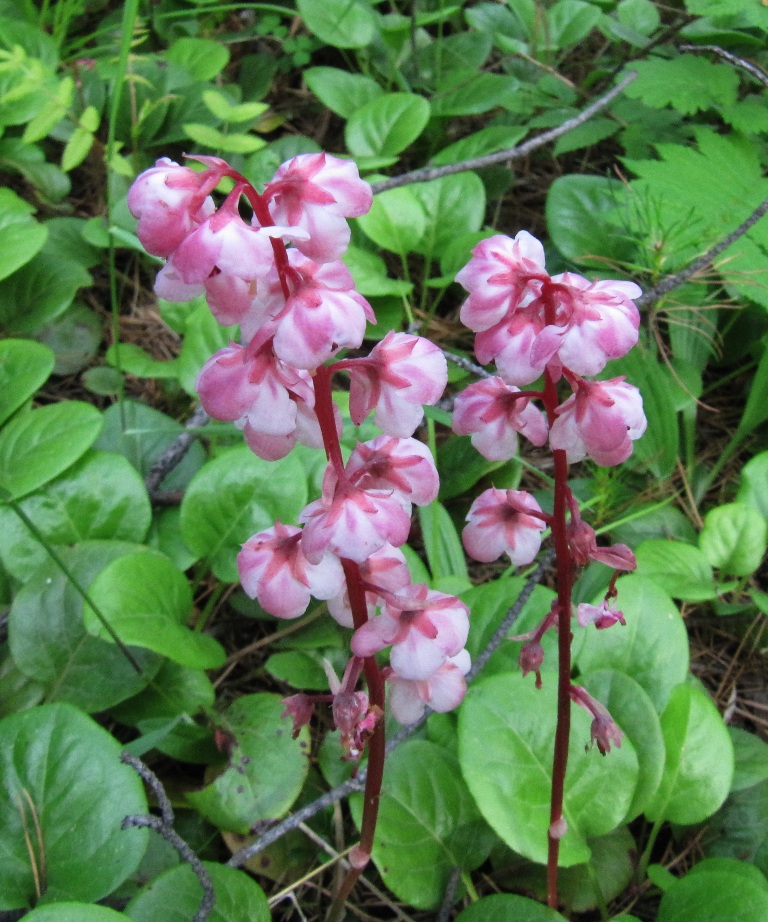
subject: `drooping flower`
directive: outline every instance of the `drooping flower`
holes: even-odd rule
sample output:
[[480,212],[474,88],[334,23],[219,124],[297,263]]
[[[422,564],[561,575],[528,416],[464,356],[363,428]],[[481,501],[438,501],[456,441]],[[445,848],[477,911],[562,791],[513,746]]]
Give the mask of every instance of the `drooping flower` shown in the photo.
[[622,377],[603,381],[586,381],[575,375],[569,378],[574,389],[574,394],[555,410],[557,417],[550,431],[550,447],[555,450],[565,450],[570,464],[588,456],[601,466],[614,466],[625,460],[632,453],[634,441],[644,433],[647,423],[643,410],[642,397],[635,386],[626,383]]
[[375,422],[386,434],[398,437],[411,436],[423,419],[423,405],[434,405],[441,397],[447,382],[447,363],[441,349],[425,338],[391,331],[373,349],[367,358],[353,360],[343,365],[350,373],[350,417],[359,426],[370,412],[375,409]]
[[597,629],[605,629],[617,623],[625,625],[626,623],[623,613],[612,606],[612,600],[605,599],[597,606],[585,603],[579,603],[577,611],[577,618],[580,626],[585,627],[593,623]]
[[571,685],[569,689],[569,695],[571,699],[589,713],[593,718],[591,726],[591,743],[596,743],[601,754],[605,755],[611,751],[612,745],[620,748],[624,734],[616,724],[607,709],[581,686]]
[[487,459],[493,461],[509,460],[518,453],[518,433],[525,435],[534,445],[541,446],[547,441],[548,430],[545,417],[530,401],[529,397],[515,398],[520,388],[507,385],[497,376],[470,385],[456,397],[454,406],[453,427],[457,434],[470,435],[473,446]]
[[513,564],[519,566],[531,563],[541,547],[541,533],[546,527],[545,522],[534,513],[541,513],[541,509],[535,498],[525,491],[505,490],[490,488],[477,497],[470,508],[462,535],[463,544],[467,552],[473,559],[483,562],[490,562],[497,559],[504,553],[508,554]]
[[346,473],[351,482],[366,489],[376,489],[392,491],[406,503],[410,514],[410,503],[424,507],[436,499],[439,488],[439,478],[431,452],[425,444],[413,438],[398,438],[384,435],[363,443],[359,443],[353,451],[346,465]]
[[343,572],[340,561],[330,553],[324,553],[313,563],[306,559],[301,544],[302,530],[296,526],[284,525],[278,520],[274,526],[256,534],[243,544],[237,560],[241,583],[247,595],[258,600],[263,609],[277,617],[289,619],[298,617],[307,609],[311,596],[324,600],[337,594],[343,582]]
[[471,663],[469,653],[462,649],[457,655],[448,659],[431,675],[425,680],[412,680],[404,678],[392,670],[387,675],[387,682],[390,688],[389,699],[390,708],[395,718],[403,725],[409,725],[419,721],[428,705],[434,711],[442,713],[452,710],[460,705],[466,692],[466,683],[464,677],[470,669]]
[[266,186],[264,192],[271,215],[277,225],[287,224],[300,227],[308,233],[306,239],[296,241],[297,248],[315,262],[322,263],[338,260],[346,249],[351,236],[346,218],[359,216],[368,212],[372,202],[372,191],[370,185],[360,178],[356,164],[350,160],[343,160],[324,153],[301,154],[280,166],[273,178]]
[[[397,592],[410,584],[411,576],[403,551],[386,543],[382,548],[376,551],[360,564],[360,575],[365,589],[369,617],[373,616],[376,605],[381,601],[381,592]],[[329,612],[336,621],[343,626],[352,628],[354,624],[346,583],[341,592],[328,601]]]

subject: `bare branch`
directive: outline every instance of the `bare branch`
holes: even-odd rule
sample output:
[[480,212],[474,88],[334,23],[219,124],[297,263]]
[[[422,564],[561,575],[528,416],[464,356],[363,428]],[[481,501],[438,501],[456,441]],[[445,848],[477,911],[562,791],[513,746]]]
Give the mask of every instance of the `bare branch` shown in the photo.
[[681,51],[698,53],[705,51],[709,51],[716,54],[733,66],[743,69],[761,83],[764,87],[768,89],[768,75],[759,67],[715,45],[697,45],[685,44],[680,46]]
[[201,406],[197,406],[185,427],[188,431],[181,433],[159,458],[154,462],[145,478],[145,486],[150,494],[155,492],[165,477],[181,462],[197,436],[193,430],[204,426],[211,419]]
[[631,71],[614,87],[587,107],[582,112],[558,126],[531,139],[523,144],[495,153],[454,164],[437,167],[427,167],[371,184],[374,194],[398,187],[418,182],[423,182],[465,171],[480,169],[496,164],[509,162],[523,158],[533,151],[553,141],[586,122],[598,112],[606,108],[637,76],[637,72]]
[[215,905],[215,893],[209,873],[193,850],[178,834],[173,827],[174,814],[170,801],[159,779],[144,763],[127,752],[122,752],[120,761],[132,767],[149,786],[157,798],[162,816],[158,817],[150,814],[129,815],[125,817],[121,825],[121,829],[138,828],[149,828],[156,832],[175,849],[184,862],[189,864],[202,886],[203,894],[199,909],[191,922],[206,922]]

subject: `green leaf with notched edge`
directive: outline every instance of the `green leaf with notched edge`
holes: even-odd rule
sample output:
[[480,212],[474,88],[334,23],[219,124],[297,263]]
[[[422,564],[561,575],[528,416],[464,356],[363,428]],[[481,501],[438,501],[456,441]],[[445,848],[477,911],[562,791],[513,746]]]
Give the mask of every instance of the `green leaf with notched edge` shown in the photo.
[[0,487],[17,500],[52,480],[68,468],[84,454],[96,439],[102,426],[102,415],[95,407],[80,401],[68,401],[32,410],[11,420],[0,433]]
[[[420,909],[433,909],[439,906],[454,867],[468,872],[480,865],[489,853],[494,838],[483,821],[458,770],[455,758],[437,745],[423,740],[413,740],[402,745],[386,767],[372,857],[386,884],[400,899]],[[362,797],[356,796],[349,801],[358,828],[362,814]]]
[[[224,662],[225,652],[219,643],[208,635],[190,630],[185,624],[193,608],[192,592],[186,576],[167,558],[155,552],[143,552],[119,558],[102,570],[89,588],[89,595],[94,605],[124,643],[145,648],[165,656],[181,665],[201,669],[215,668]],[[86,630],[94,636],[110,641],[111,637],[93,607],[86,603],[83,614]]]
[[[88,712],[101,711],[140,692],[158,671],[161,661],[159,657],[143,649],[131,648],[130,652],[143,672],[137,673],[122,651],[113,644],[90,636],[83,625],[83,599],[68,577],[53,560],[49,560],[29,578],[14,600],[9,618],[9,642],[14,661],[26,675],[45,686],[47,701],[66,701]],[[69,548],[59,549],[60,558],[82,588],[86,588],[104,567],[118,557],[141,550],[139,546],[117,541],[91,541]]]
[[257,458],[246,446],[239,446],[224,453],[204,466],[191,482],[182,501],[181,514],[182,535],[189,548],[195,553],[206,558],[217,577],[227,582],[236,582],[238,578],[236,561],[241,545],[258,531],[271,527],[278,518],[285,523],[294,523],[307,501],[307,480],[302,463],[293,454],[273,463]]
[[723,720],[709,697],[697,687],[689,684],[680,684],[674,690],[661,716],[661,723],[666,751],[666,760],[661,782],[654,798],[644,811],[651,821],[666,820],[673,823],[688,825],[702,822],[716,812],[723,803],[730,790],[734,765],[733,746]]
[[658,713],[664,708],[674,687],[684,681],[688,672],[689,658],[688,638],[685,625],[672,599],[655,583],[636,575],[630,575],[619,578],[616,605],[624,614],[627,623],[599,631],[591,627],[577,631],[574,648],[574,660],[580,672],[584,673],[599,669],[616,669],[632,677],[648,693]]
[[[459,713],[459,755],[462,773],[483,816],[508,846],[533,862],[546,863],[547,855],[557,684],[553,677],[546,676],[542,689],[536,689],[533,677],[506,673],[471,684]],[[560,865],[566,867],[590,860],[589,838],[606,834],[620,824],[630,808],[638,776],[637,755],[628,739],[604,759],[595,747],[589,747],[591,718],[580,708],[574,707],[564,797],[564,813],[569,832],[560,841]]]
[[0,845],[0,909],[30,908],[36,901],[36,880],[29,850],[34,853],[38,872],[44,860],[45,871],[42,904],[70,900],[94,901],[109,895],[138,865],[146,847],[147,833],[142,829],[120,830],[124,816],[148,810],[142,784],[133,770],[119,763],[120,745],[103,729],[71,705],[49,704],[9,716],[0,723],[0,825],[4,831]]
[[14,339],[0,340],[0,424],[4,423],[13,413],[27,401],[48,378],[54,368],[55,358],[51,350],[46,346],[30,340]]
[[221,716],[223,728],[234,740],[229,751],[229,761],[221,774],[203,790],[186,794],[187,800],[207,819],[222,829],[247,834],[262,821],[278,819],[288,811],[300,793],[308,768],[309,737],[306,727],[301,730],[297,739],[292,739],[290,718],[282,718],[283,706],[280,696],[269,694],[255,694],[239,697]]
[[669,60],[658,58],[634,62],[632,66],[639,76],[623,91],[627,97],[642,100],[645,104],[655,108],[671,107],[685,115],[691,115],[706,109],[732,105],[736,102],[739,80],[737,72],[725,64],[709,62],[706,58],[690,54],[683,54]]

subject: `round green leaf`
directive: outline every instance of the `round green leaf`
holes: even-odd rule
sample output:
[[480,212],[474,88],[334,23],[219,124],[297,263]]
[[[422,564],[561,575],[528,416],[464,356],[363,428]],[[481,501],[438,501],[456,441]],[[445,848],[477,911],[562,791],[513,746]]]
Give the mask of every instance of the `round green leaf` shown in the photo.
[[373,78],[351,73],[349,71],[333,67],[313,67],[303,70],[304,80],[309,88],[327,108],[343,118],[347,119],[361,106],[384,94],[384,91]]
[[93,607],[98,610],[125,644],[131,644],[157,652],[184,666],[200,669],[216,668],[224,662],[225,652],[219,643],[208,635],[190,630],[185,623],[193,608],[192,593],[187,578],[168,558],[153,552],[142,552],[119,558],[105,567],[90,586],[89,595],[94,607],[86,603],[83,613],[85,628],[91,634],[107,641],[112,638]]
[[618,671],[607,669],[587,674],[579,680],[592,696],[605,705],[613,718],[632,743],[638,758],[639,776],[633,799],[625,821],[629,821],[641,814],[656,792],[664,770],[665,758],[664,742],[659,718],[649,697],[633,678]]
[[168,60],[184,68],[194,80],[199,81],[211,80],[221,72],[229,60],[229,50],[226,44],[214,40],[191,37],[183,37],[176,40],[170,48],[166,51],[165,55]]
[[4,279],[31,260],[43,246],[47,237],[47,228],[32,217],[33,208],[9,188],[2,188],[0,194],[0,279]]
[[61,314],[69,307],[79,289],[92,283],[92,276],[80,261],[61,257],[53,245],[45,248],[37,257],[0,283],[0,324],[12,332],[26,333],[35,331]]
[[182,714],[194,715],[202,710],[212,708],[215,697],[214,687],[207,675],[202,671],[182,666],[170,660],[165,660],[157,674],[153,683],[135,696],[112,709],[112,714],[123,723],[134,726],[143,721],[151,719],[172,717]]
[[768,876],[768,780],[732,793],[723,806],[708,822],[704,847],[707,855],[727,856],[751,863]]
[[399,154],[420,136],[429,119],[430,109],[428,101],[423,97],[409,93],[388,93],[367,103],[352,114],[345,128],[345,137],[348,150],[356,157],[394,156]]
[[[146,889],[131,900],[125,910],[125,916],[138,922],[189,922],[199,908],[203,893],[202,886],[189,865],[180,865],[166,871],[154,880]],[[266,896],[256,882],[242,871],[212,862],[202,862],[210,876],[215,892],[215,905],[206,922],[268,922],[271,918]]]
[[[471,686],[459,713],[459,757],[464,777],[485,819],[510,848],[535,862],[546,863],[547,853],[553,749],[556,719],[556,680],[547,674],[542,690],[537,690],[531,676],[524,679],[520,673],[498,675]],[[622,822],[630,808],[638,776],[638,760],[630,740],[603,758],[595,747],[584,747],[590,741],[590,716],[574,706],[564,798],[564,813],[569,829],[560,844],[560,864],[565,867],[589,861],[591,853],[587,838],[606,834]]]
[[0,909],[28,908],[36,901],[36,887],[30,852],[34,852],[39,871],[44,857],[43,891],[40,901],[47,904],[65,900],[95,901],[109,894],[137,868],[146,847],[146,830],[121,831],[121,822],[127,814],[147,812],[147,805],[141,781],[133,771],[119,762],[120,746],[106,731],[71,705],[49,704],[5,718],[0,724],[0,825],[3,830],[3,859],[0,863]]
[[564,922],[565,917],[554,910],[525,897],[511,894],[493,894],[477,901],[461,912],[456,918],[456,922]]
[[370,211],[356,220],[367,237],[382,248],[405,257],[410,252],[416,250],[426,227],[426,215],[412,188],[404,187],[382,192],[374,198]]
[[255,694],[241,696],[222,714],[222,723],[233,742],[229,749],[229,761],[223,772],[208,786],[200,791],[187,794],[187,800],[204,816],[220,828],[246,835],[263,820],[274,820],[285,814],[299,795],[308,770],[309,735],[306,728],[302,729],[297,739],[292,739],[290,718],[282,718],[283,704],[280,696],[269,694]]
[[52,371],[55,363],[54,355],[48,347],[34,341],[18,339],[5,339],[0,342],[0,424],[4,423],[13,413],[27,401],[48,378]]
[[368,0],[297,0],[297,8],[308,29],[325,43],[338,48],[363,48],[369,45],[373,39],[376,31],[376,17]]
[[730,790],[734,767],[734,754],[731,739],[720,715],[708,696],[697,687],[689,684],[681,684],[675,688],[661,717],[661,723],[666,750],[666,760],[660,785],[654,799],[646,808],[645,812],[652,821],[663,820],[686,825],[702,822],[714,813],[722,805]]
[[[386,767],[372,857],[388,887],[402,900],[421,909],[433,909],[440,905],[453,868],[470,871],[484,861],[493,842],[462,779],[454,758],[438,745],[424,740],[413,740],[402,745]],[[359,827],[362,815],[362,797],[356,796],[351,801],[352,813]]]
[[559,876],[558,890],[561,901],[574,912],[583,912],[609,902],[619,895],[631,881],[636,869],[637,846],[627,827],[621,826],[604,836],[589,839],[592,858],[589,863],[562,869]]
[[619,260],[627,256],[630,248],[629,241],[617,233],[615,213],[623,200],[624,188],[620,181],[606,177],[579,175],[574,174],[558,178],[553,183],[547,196],[546,211],[547,228],[551,239],[560,252],[571,260],[584,261],[591,257],[606,257]]
[[[180,423],[159,411],[140,403],[126,400],[112,405],[103,414],[104,428],[94,447],[126,455],[144,478],[154,463],[185,429]],[[161,490],[179,490],[185,488],[194,474],[205,461],[205,453],[199,442],[194,442],[178,466],[161,482]]]
[[673,597],[687,601],[701,601],[716,597],[717,593],[714,583],[712,568],[708,560],[699,548],[680,542],[668,540],[650,540],[644,542],[636,548],[639,575],[654,581]]
[[768,451],[763,451],[751,459],[743,468],[741,473],[739,490],[736,497],[737,501],[759,511],[764,520],[768,523]]
[[102,416],[94,406],[78,401],[67,401],[36,409],[15,418],[0,432],[0,487],[18,499],[39,488],[64,471],[86,452],[96,439],[102,426]]
[[689,656],[687,631],[674,603],[664,591],[653,582],[633,574],[621,578],[617,584],[619,592],[617,606],[625,614],[626,626],[617,625],[607,630],[586,629],[577,633],[580,643],[575,659],[580,672],[585,673],[605,668],[616,669],[633,678],[647,693],[659,713],[663,709],[674,687],[684,680],[688,672]]
[[307,501],[307,481],[303,466],[292,454],[274,463],[257,458],[246,446],[239,446],[208,462],[197,474],[186,491],[181,508],[182,537],[193,552],[208,559],[215,576],[226,582],[238,581],[236,558],[242,544],[256,532],[271,527],[277,518],[286,523],[293,523]]
[[26,922],[120,922],[125,920],[125,915],[107,907],[79,902],[60,902],[45,906],[41,906],[24,916]]
[[759,512],[740,502],[724,504],[709,511],[705,518],[704,527],[699,538],[700,547],[708,561],[725,575],[746,576],[754,572],[761,564],[768,541],[768,525]]
[[447,246],[461,234],[480,230],[485,214],[485,188],[479,176],[471,171],[444,177],[425,183],[415,184],[413,194],[422,205],[427,219],[425,233],[419,238],[417,250],[429,258],[439,257]]
[[731,792],[743,790],[765,781],[768,777],[768,744],[758,736],[739,727],[728,727],[734,747],[735,764]]
[[[37,492],[26,497],[18,505],[52,545],[71,545],[87,539],[109,539],[142,542],[148,530],[152,514],[148,495],[141,478],[132,465],[120,455],[91,451],[64,473]],[[32,534],[14,510],[8,507],[0,507],[0,531],[5,537],[0,553],[7,571],[23,583],[48,557],[46,549]]]
[[[82,622],[83,598],[54,560],[49,560],[31,576],[14,600],[9,618],[9,642],[14,661],[26,675],[45,685],[47,701],[66,701],[88,712],[101,711],[140,692],[158,671],[161,661],[159,657],[143,649],[131,648],[130,652],[143,671],[139,675],[117,646],[88,635]],[[86,588],[103,568],[117,557],[135,552],[138,546],[120,542],[86,542],[73,548],[59,550],[62,561],[82,588]]]
[[81,371],[93,360],[97,353],[102,339],[102,319],[93,311],[81,303],[75,301],[63,315],[41,328],[37,334],[38,339],[53,350],[56,356],[55,374],[60,375],[69,375]]
[[689,873],[684,879],[677,881],[665,893],[660,904],[657,922],[727,922],[737,919],[741,922],[763,922],[768,916],[768,888],[734,870],[703,870],[698,873]]

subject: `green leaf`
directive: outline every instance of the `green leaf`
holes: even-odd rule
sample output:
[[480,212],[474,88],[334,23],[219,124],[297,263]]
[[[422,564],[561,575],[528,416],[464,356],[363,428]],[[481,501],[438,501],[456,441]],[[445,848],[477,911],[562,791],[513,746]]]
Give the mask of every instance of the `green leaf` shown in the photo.
[[0,196],[0,279],[4,279],[29,262],[42,249],[47,237],[47,229],[31,216],[34,210],[31,206],[10,189],[1,188]]
[[744,412],[734,439],[740,440],[750,433],[768,418],[768,344],[767,342],[751,383]]
[[439,502],[435,501],[427,506],[420,507],[418,511],[427,560],[433,577],[436,581],[447,577],[458,577],[468,582],[467,564],[460,538],[447,510]]
[[[124,643],[142,647],[165,656],[181,665],[199,669],[217,668],[225,661],[225,652],[218,642],[208,635],[190,630],[185,623],[193,608],[192,592],[186,577],[168,558],[153,552],[142,552],[118,558],[101,571],[89,588],[89,595],[93,603]],[[83,614],[85,627],[89,634],[110,641],[111,637],[91,605],[85,604]]]
[[635,31],[644,36],[650,36],[660,25],[660,15],[655,5],[649,0],[620,0],[616,10],[617,18],[622,25]]
[[[455,759],[439,746],[424,740],[412,740],[402,745],[386,767],[372,857],[387,886],[401,900],[420,909],[436,909],[440,904],[453,869],[472,870],[485,860],[493,842],[460,775]],[[349,801],[358,828],[362,814],[362,797],[356,796]]]
[[728,727],[734,749],[735,763],[733,780],[731,786],[731,792],[742,790],[763,782],[768,778],[768,744],[758,736],[739,727]]
[[502,466],[505,462],[491,462],[484,458],[472,445],[469,436],[455,436],[438,445],[438,469],[440,473],[440,493],[439,498],[443,501],[456,497],[468,491],[483,477]]
[[304,70],[303,77],[308,87],[326,107],[344,119],[348,119],[360,107],[384,94],[384,90],[372,78],[333,67],[313,67]]
[[[47,701],[66,701],[88,712],[101,711],[140,692],[160,668],[160,658],[141,649],[131,648],[130,652],[143,671],[140,675],[115,645],[90,636],[85,630],[82,617],[83,598],[68,577],[52,559],[31,576],[14,600],[9,618],[9,642],[14,661],[24,673],[45,685]],[[83,542],[72,549],[60,549],[60,558],[81,587],[86,588],[104,567],[120,556],[136,552],[138,546],[120,542]]]
[[282,718],[283,704],[280,696],[269,694],[253,694],[239,697],[221,716],[224,727],[234,740],[228,752],[229,760],[225,769],[213,782],[201,791],[188,793],[186,798],[202,815],[222,829],[247,834],[261,821],[278,819],[288,811],[298,796],[308,770],[309,737],[306,727],[301,730],[297,739],[292,739],[290,718]]
[[525,127],[519,126],[490,125],[475,132],[443,149],[431,158],[431,164],[436,166],[456,163],[512,148],[528,133]]
[[[132,899],[125,910],[125,916],[137,922],[189,922],[198,910],[203,894],[202,886],[189,865],[181,865],[166,871],[150,883],[147,888]],[[212,912],[207,917],[207,922],[269,922],[271,916],[266,897],[257,883],[244,872],[218,863],[204,862],[204,866],[210,876],[215,892],[215,902]]]
[[[545,864],[547,855],[557,684],[554,676],[547,676],[542,689],[537,690],[531,677],[508,673],[481,680],[470,686],[459,713],[459,756],[464,777],[485,819],[508,846],[530,860]],[[593,747],[589,747],[591,718],[579,708],[574,707],[564,797],[564,814],[569,830],[560,843],[560,865],[566,867],[589,860],[591,852],[587,839],[608,833],[621,823],[630,808],[638,776],[637,758],[632,743],[626,740],[605,759]]]
[[64,173],[69,172],[83,162],[92,148],[95,138],[93,132],[83,127],[78,126],[71,135],[66,145],[62,155],[61,166]]
[[546,13],[548,28],[546,33],[548,46],[558,50],[582,41],[598,23],[602,17],[602,13],[598,7],[583,0],[558,0]]
[[183,125],[185,134],[196,143],[214,150],[225,153],[250,154],[266,146],[266,141],[261,138],[251,134],[223,132],[209,125],[189,122]]
[[707,560],[724,574],[738,576],[747,576],[757,570],[763,560],[768,540],[768,525],[759,512],[740,502],[735,502],[722,505],[709,511],[705,516],[704,527],[699,537],[700,547]]
[[720,715],[707,695],[696,686],[681,683],[674,690],[661,716],[661,723],[666,751],[666,759],[663,776],[655,797],[644,811],[651,821],[666,820],[673,823],[688,825],[702,822],[717,811],[727,797],[732,781],[734,762],[733,747],[727,730]]
[[188,315],[181,352],[175,363],[175,372],[181,385],[190,396],[197,397],[195,386],[197,378],[203,366],[215,352],[228,345],[233,337],[234,327],[223,327],[217,323],[207,305],[203,302],[195,307],[193,311]]
[[[621,894],[630,883],[636,871],[637,861],[637,845],[626,826],[621,826],[606,835],[589,839],[592,857],[589,863],[562,869],[559,875],[558,891],[560,899],[575,912],[584,912],[611,901]],[[546,897],[546,890],[542,888],[542,899]]]
[[[78,290],[92,283],[92,277],[80,261],[64,258],[56,252],[55,246],[46,247],[37,257],[0,283],[0,324],[12,333],[26,333],[35,331],[60,315],[70,306]],[[2,242],[0,230],[0,247]]]
[[288,684],[293,688],[327,693],[328,681],[324,668],[323,660],[330,662],[340,676],[343,673],[347,657],[340,651],[331,651],[327,650],[293,650],[274,653],[265,661],[264,668],[271,676]]
[[629,822],[641,814],[656,792],[664,770],[665,750],[660,721],[651,700],[635,680],[628,675],[610,668],[586,674],[579,680],[592,696],[606,706],[610,714],[633,745],[638,759],[639,775],[633,799],[624,821]]
[[512,894],[494,894],[482,898],[473,903],[456,916],[456,922],[565,922],[565,917],[554,910],[526,897]]
[[78,401],[67,401],[36,409],[15,418],[0,432],[0,486],[16,500],[41,487],[64,471],[83,455],[97,438],[102,425],[102,416],[94,406]]
[[0,724],[0,825],[3,829],[2,850],[4,859],[0,863],[0,909],[29,908],[37,899],[30,849],[39,870],[42,859],[45,867],[43,903],[72,900],[94,901],[109,895],[138,865],[146,847],[147,832],[136,829],[121,831],[121,822],[127,814],[147,812],[147,805],[141,781],[133,771],[119,762],[119,744],[91,719],[67,704],[49,704],[5,718]]
[[82,304],[74,302],[65,313],[39,330],[37,338],[40,342],[52,348],[56,356],[55,375],[70,375],[81,371],[94,360],[101,344],[103,332],[103,320],[93,311]]
[[440,178],[427,183],[420,183],[413,186],[413,195],[422,205],[426,218],[426,227],[415,248],[429,259],[438,258],[444,249],[460,234],[481,230],[485,212],[485,190],[481,179],[475,173],[465,172],[459,174]]
[[736,496],[736,501],[742,503],[759,512],[768,524],[768,451],[764,451],[751,458],[741,470],[739,491]]
[[0,341],[0,425],[10,418],[13,413],[27,401],[48,378],[54,367],[55,359],[51,350],[46,346],[30,340],[17,340],[8,339]]
[[[384,260],[375,253],[350,245],[343,256],[343,261],[352,274],[357,290],[366,297],[379,297],[391,295],[405,297],[412,291],[413,285],[409,282],[390,278],[387,274],[387,269]],[[377,317],[381,312],[377,304]],[[383,330],[382,336],[386,334],[387,330]]]
[[723,922],[737,917],[740,922],[762,922],[768,915],[768,886],[759,883],[745,876],[738,866],[738,862],[734,861],[730,870],[711,870],[703,869],[697,873],[691,872],[684,878],[675,882],[663,895],[656,922]]
[[355,157],[396,156],[411,144],[422,133],[429,119],[430,109],[428,101],[423,97],[408,93],[388,93],[367,103],[352,114],[345,127],[345,136],[347,148]]
[[706,838],[703,843],[706,854],[710,855],[731,857],[753,864],[761,870],[764,874],[768,874],[768,780],[733,793],[721,809],[708,821]]
[[30,922],[119,922],[126,919],[123,914],[107,907],[77,902],[58,902],[50,905],[39,907],[23,917]]
[[443,83],[431,102],[432,115],[439,117],[477,115],[498,107],[509,107],[514,109],[514,104],[520,90],[521,82],[513,76],[468,70],[451,71],[450,81]]
[[[19,506],[52,545],[71,545],[87,539],[111,539],[142,543],[149,527],[152,512],[147,491],[139,475],[126,459],[118,455],[91,451],[61,475],[37,492],[20,501]],[[25,582],[36,568],[48,560],[47,550],[30,531],[14,510],[6,506],[0,508],[0,532],[5,536],[0,551],[5,568],[19,581]]]
[[120,343],[118,349],[111,345],[105,355],[106,362],[125,373],[141,378],[174,379],[179,375],[178,360],[173,359],[169,360],[156,359],[140,346],[128,343]]
[[357,219],[358,225],[367,237],[379,246],[402,257],[415,250],[424,233],[426,226],[426,215],[424,209],[413,188],[404,187],[385,191],[374,197],[370,211]]
[[0,163],[4,167],[18,172],[29,182],[34,185],[43,198],[55,203],[59,202],[70,192],[71,186],[69,179],[58,166],[46,161],[43,151],[33,144],[25,144],[19,137],[8,137],[0,140]]
[[166,52],[165,57],[170,61],[181,66],[197,81],[206,81],[211,80],[221,72],[229,61],[229,51],[226,44],[208,39],[184,37],[176,40]]
[[[630,185],[639,198],[653,203],[656,227],[675,228],[684,220],[689,243],[671,251],[675,266],[681,265],[730,233],[768,196],[768,181],[763,177],[759,147],[749,140],[733,134],[721,135],[702,127],[695,130],[696,145],[657,144],[660,160],[625,160],[626,165],[641,178]],[[761,280],[768,267],[768,221],[764,217],[719,256],[728,289],[768,308],[768,287]],[[757,405],[765,410],[765,399],[761,398]]]
[[307,28],[323,42],[337,48],[364,48],[372,42],[376,32],[377,18],[368,0],[297,0],[297,8]]
[[547,195],[546,212],[547,229],[553,242],[563,255],[572,260],[589,263],[597,256],[620,260],[629,254],[629,241],[619,233],[615,215],[623,197],[624,190],[620,181],[604,177],[572,174],[558,178],[553,182]]
[[207,558],[212,569],[218,578],[226,582],[238,581],[236,558],[242,544],[258,531],[271,527],[277,518],[286,523],[293,523],[307,501],[307,482],[301,462],[292,455],[275,462],[265,461],[257,457],[245,446],[239,446],[224,453],[204,466],[191,482],[182,501],[181,514],[182,536],[192,552]]
[[222,120],[230,123],[251,122],[266,112],[270,108],[267,104],[259,102],[234,103],[222,92],[212,89],[203,91],[202,96],[204,102],[213,115]]
[[618,132],[621,127],[620,122],[607,118],[594,118],[575,128],[559,138],[554,147],[553,152],[554,156],[558,157],[565,153],[584,148],[591,147]]
[[[104,414],[104,428],[94,447],[123,454],[127,457],[144,478],[152,465],[185,429],[180,423],[159,411],[140,403],[125,400],[109,407]],[[184,489],[205,460],[205,453],[199,442],[194,442],[178,466],[162,481],[160,488],[167,491]]]
[[676,541],[658,540],[643,541],[636,549],[639,575],[655,582],[671,596],[686,601],[703,601],[717,596],[712,569],[707,557],[696,547]]
[[684,680],[688,672],[689,658],[687,631],[674,602],[657,584],[636,575],[628,575],[619,579],[617,605],[624,613],[626,626],[617,625],[607,630],[584,629],[577,634],[576,664],[582,673],[605,668],[616,669],[632,677],[650,697],[658,712],[664,708],[674,687]]
[[152,685],[147,687],[137,695],[112,708],[112,715],[121,722],[133,726],[150,719],[169,718],[181,715],[194,715],[201,711],[212,708],[215,697],[215,691],[212,683],[203,671],[182,666],[170,660],[164,660]]
[[733,105],[736,101],[739,82],[738,74],[729,66],[719,63],[713,63],[698,55],[682,54],[668,60],[658,58],[650,60],[633,62],[632,66],[639,76],[624,91],[629,98],[641,99],[645,104],[655,108],[670,106],[685,115],[691,115],[707,109]]

